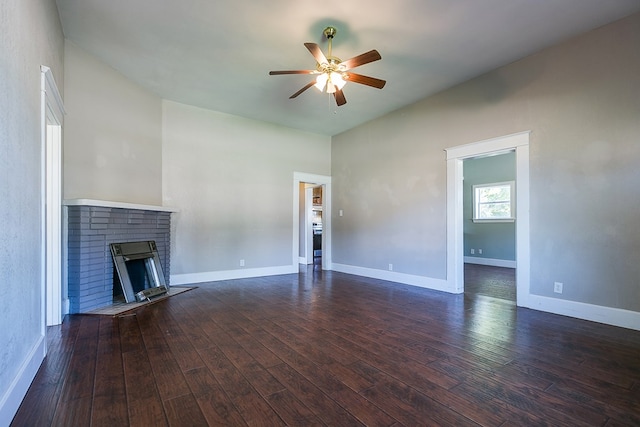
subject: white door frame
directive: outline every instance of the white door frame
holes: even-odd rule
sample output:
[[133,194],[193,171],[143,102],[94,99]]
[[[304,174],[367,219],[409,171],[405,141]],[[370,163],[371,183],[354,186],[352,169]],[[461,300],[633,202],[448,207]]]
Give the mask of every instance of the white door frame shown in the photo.
[[48,326],[60,324],[65,311],[63,300],[62,211],[62,130],[64,111],[64,106],[51,69],[45,66],[41,66],[41,174],[42,234],[41,238],[42,244],[41,252],[42,262],[42,306],[44,323],[42,327]]
[[514,134],[454,147],[446,149],[447,171],[447,280],[450,291],[456,293],[464,292],[463,213],[463,159],[516,150],[516,204],[517,208],[516,231],[516,270],[517,304],[521,306],[528,306],[530,291],[529,183],[529,149],[530,131]]
[[331,270],[331,176],[319,175],[298,172],[294,172],[293,177],[293,239],[292,268],[297,272],[299,268],[299,252],[300,214],[299,210],[300,196],[300,183],[310,183],[322,185],[323,197],[322,196],[323,219],[322,248],[322,270]]
[[313,187],[305,188],[304,203],[304,217],[305,225],[300,229],[304,230],[304,237],[305,251],[304,264],[313,264],[313,238],[312,234],[313,230],[312,221],[313,197]]

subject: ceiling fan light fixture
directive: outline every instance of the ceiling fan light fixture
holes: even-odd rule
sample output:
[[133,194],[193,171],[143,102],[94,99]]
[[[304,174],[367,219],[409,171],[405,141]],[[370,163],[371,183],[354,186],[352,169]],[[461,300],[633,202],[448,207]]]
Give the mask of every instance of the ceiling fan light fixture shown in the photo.
[[332,42],[337,30],[333,27],[326,27],[324,34],[328,41],[328,55],[325,55],[317,44],[312,42],[303,43],[316,61],[316,69],[271,71],[268,75],[283,75],[294,74],[315,75],[316,77],[288,98],[293,99],[314,85],[321,92],[332,94],[338,107],[347,103],[342,89],[348,81],[380,89],[385,86],[385,80],[354,73],[351,70],[357,67],[382,59],[377,50],[372,50],[343,61],[332,55]]
[[320,92],[325,92],[331,94],[336,92],[336,90],[341,90],[344,86],[346,84],[346,80],[343,78],[342,74],[334,71],[329,73],[328,71],[323,73],[319,74],[314,85]]
[[320,73],[316,79],[315,87],[321,92],[323,92],[327,83],[329,77],[327,73]]
[[330,81],[340,90],[343,88],[346,83],[346,80],[344,79],[342,74],[337,72],[332,72],[330,75]]

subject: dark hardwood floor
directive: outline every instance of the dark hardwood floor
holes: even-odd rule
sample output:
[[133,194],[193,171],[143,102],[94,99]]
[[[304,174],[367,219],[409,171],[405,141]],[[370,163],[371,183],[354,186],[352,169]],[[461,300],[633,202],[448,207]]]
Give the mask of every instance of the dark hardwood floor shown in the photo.
[[210,283],[119,317],[74,315],[48,331],[49,352],[12,425],[21,426],[97,426],[312,425],[455,426],[479,425],[494,426],[603,426],[640,425],[640,332],[515,307],[513,302],[480,294],[454,295],[333,272],[322,272],[310,265],[299,274]]
[[516,300],[516,270],[512,268],[498,267],[474,264],[464,263],[464,282],[465,293],[470,294],[483,295],[515,302]]

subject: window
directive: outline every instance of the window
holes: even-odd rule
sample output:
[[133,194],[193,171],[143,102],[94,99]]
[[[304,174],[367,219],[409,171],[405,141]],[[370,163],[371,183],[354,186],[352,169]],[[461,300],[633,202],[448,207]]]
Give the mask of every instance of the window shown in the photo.
[[515,219],[515,184],[513,180],[508,182],[495,183],[476,185],[473,186],[473,222],[513,222]]

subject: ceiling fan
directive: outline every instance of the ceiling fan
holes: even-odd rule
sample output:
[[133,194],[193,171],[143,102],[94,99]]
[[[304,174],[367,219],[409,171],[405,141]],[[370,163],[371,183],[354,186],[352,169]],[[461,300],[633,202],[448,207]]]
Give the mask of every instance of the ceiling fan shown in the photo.
[[319,90],[333,95],[339,107],[347,103],[342,89],[347,82],[353,82],[380,89],[385,86],[387,81],[351,72],[351,69],[382,59],[377,50],[372,50],[347,60],[343,61],[336,57],[332,56],[332,41],[337,31],[334,27],[328,27],[322,32],[328,40],[328,53],[327,57],[316,43],[308,42],[304,44],[316,60],[316,70],[298,70],[270,71],[268,75],[303,74],[317,75],[317,77],[288,98],[293,99],[314,85]]

